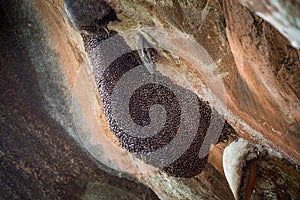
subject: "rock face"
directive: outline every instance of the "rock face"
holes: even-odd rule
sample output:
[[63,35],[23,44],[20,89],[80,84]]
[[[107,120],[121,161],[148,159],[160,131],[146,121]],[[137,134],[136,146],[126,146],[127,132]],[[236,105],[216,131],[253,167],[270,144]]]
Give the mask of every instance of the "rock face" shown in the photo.
[[300,1],[286,1],[278,0],[274,1],[258,0],[240,0],[239,2],[246,7],[247,7],[253,11],[259,16],[276,28],[280,33],[288,39],[293,47],[299,49],[300,47],[300,24],[299,20],[300,14],[299,15]]
[[[271,1],[241,1],[236,0],[220,1],[188,1],[178,0],[149,1],[121,0],[95,1],[78,1],[85,13],[90,13],[94,10],[99,11],[95,21],[96,27],[91,26],[87,17],[83,19],[86,23],[74,27],[68,17],[71,11],[65,12],[71,1],[52,0],[36,1],[1,1],[1,46],[0,55],[1,70],[0,74],[1,92],[0,104],[1,122],[0,149],[1,199],[178,199],[235,199],[223,172],[222,157],[224,148],[237,138],[241,137],[261,146],[267,153],[258,155],[255,163],[249,163],[255,167],[256,180],[251,180],[251,193],[246,193],[246,198],[255,199],[298,199],[300,195],[300,178],[298,166],[300,162],[299,114],[300,78],[299,50],[295,49],[297,45],[298,17],[294,7],[283,6],[283,10],[291,10],[295,15],[288,12],[279,19],[269,21],[271,25],[259,17],[275,16],[279,9],[270,9]],[[130,45],[134,43],[122,33],[133,32],[141,28],[151,26],[158,30],[162,28],[172,30],[173,33],[157,32],[156,36],[160,42],[170,43],[170,47],[184,53],[176,55],[163,50],[153,71],[158,71],[175,84],[208,101],[217,113],[221,113],[228,123],[224,127],[228,133],[220,137],[217,144],[211,146],[206,165],[201,167],[201,173],[191,178],[176,178],[156,169],[150,165],[145,165],[121,148],[120,142],[109,127],[109,121],[104,114],[103,105],[98,94],[96,82],[93,73],[98,73],[93,65],[93,58],[87,56],[94,43],[118,34]],[[194,63],[205,60],[204,56],[193,56],[201,49],[189,42],[194,41],[202,47],[213,60],[213,65],[205,65],[200,74],[194,67]],[[210,71],[221,79],[223,84],[209,84],[216,78],[206,75]],[[152,56],[145,51],[145,59],[140,61],[151,63]],[[72,21],[81,21],[82,16],[73,13]],[[284,5],[298,5],[296,1],[285,1]],[[147,37],[148,43],[139,44],[152,46],[151,37]],[[113,9],[115,14],[107,16]],[[175,33],[181,40],[171,35]],[[253,174],[251,166],[249,174]],[[243,185],[246,179],[242,177]],[[278,8],[277,4],[271,8]],[[89,37],[91,33],[96,37]],[[91,6],[96,2],[97,6]]]
[[[0,50],[1,62],[1,99],[0,104],[1,112],[0,156],[1,164],[0,170],[1,176],[0,185],[1,189],[0,199],[82,199],[92,199],[88,197],[99,199],[158,199],[156,195],[146,187],[133,179],[129,180],[112,175],[99,168],[86,152],[84,152],[71,136],[69,132],[75,128],[70,117],[70,104],[68,96],[70,92],[65,84],[65,77],[56,53],[51,49],[46,41],[47,28],[42,25],[40,16],[36,11],[37,4],[33,4],[16,1],[2,1],[0,6],[1,20],[1,46],[4,47]],[[59,123],[52,114],[59,114],[62,121]],[[50,93],[45,97],[45,91]]]
[[[247,113],[248,119],[244,118],[247,123],[252,124],[252,127],[259,131],[276,146],[283,150],[285,154],[298,163],[299,161],[299,129],[299,72],[299,50],[292,48],[289,42],[275,29],[241,5],[236,1],[227,1],[224,5],[227,26],[226,30],[231,49],[234,56],[238,73],[237,88],[235,89],[241,92],[234,100],[240,102],[237,107],[244,113]],[[235,23],[239,19],[239,24]],[[239,25],[244,23],[244,26]]]

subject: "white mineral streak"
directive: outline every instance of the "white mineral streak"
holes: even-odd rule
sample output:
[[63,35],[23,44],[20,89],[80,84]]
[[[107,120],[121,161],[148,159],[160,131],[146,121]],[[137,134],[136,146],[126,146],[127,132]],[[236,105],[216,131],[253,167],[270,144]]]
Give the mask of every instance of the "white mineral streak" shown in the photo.
[[225,176],[228,182],[233,194],[236,200],[237,198],[238,200],[238,193],[240,188],[243,175],[243,169],[246,165],[246,161],[252,160],[258,156],[257,152],[261,152],[261,146],[252,144],[247,141],[247,140],[240,138],[238,141],[232,142],[229,146],[225,148],[223,156],[223,165]]

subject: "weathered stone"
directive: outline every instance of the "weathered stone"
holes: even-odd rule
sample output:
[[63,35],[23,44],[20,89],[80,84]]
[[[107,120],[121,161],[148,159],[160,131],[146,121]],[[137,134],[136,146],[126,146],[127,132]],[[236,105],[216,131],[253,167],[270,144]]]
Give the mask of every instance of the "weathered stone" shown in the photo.
[[[175,178],[160,172],[123,174],[112,170],[102,163],[100,157],[107,160],[112,159],[120,168],[135,167],[137,162],[124,162],[125,158],[112,151],[102,154],[100,150],[97,155],[93,154],[77,133],[86,128],[90,129],[93,145],[102,144],[103,135],[116,145],[120,145],[109,129],[97,91],[94,87],[94,80],[89,74],[94,70],[86,55],[81,35],[77,32],[80,27],[72,27],[63,8],[63,1],[59,0],[37,1],[1,1],[1,64],[0,80],[1,86],[1,138],[0,142],[1,178],[1,199],[77,199],[102,198],[104,193],[106,198],[125,198],[132,199],[134,195],[139,199],[187,199],[234,199],[222,170],[222,156],[224,148],[237,137],[242,137],[260,145],[269,150],[269,154],[260,156],[256,163],[257,169],[257,179],[250,199],[271,198],[286,199],[299,198],[299,172],[296,167],[299,162],[299,50],[295,50],[285,38],[269,24],[254,14],[255,8],[247,5],[251,10],[241,5],[238,0],[184,1],[167,0],[157,1],[110,0],[106,1],[116,12],[116,16],[121,22],[115,21],[109,24],[101,22],[97,28],[105,37],[108,32],[113,34],[146,26],[165,27],[188,34],[204,47],[214,60],[224,82],[226,93],[226,120],[233,126],[237,134],[231,134],[221,138],[218,144],[212,146],[208,159],[208,163],[199,175],[189,179]],[[202,88],[197,84],[201,78],[195,76],[188,60],[181,60],[170,56],[169,69],[165,69],[164,74],[170,78],[174,84],[182,85],[198,95]],[[80,127],[73,120],[75,113],[89,125]],[[185,48],[179,41],[174,41],[174,47]],[[101,123],[101,132],[92,125]],[[137,181],[138,179],[153,190],[156,194]],[[226,127],[229,133],[235,132],[230,127]],[[111,151],[109,142],[106,149]]]
[[238,115],[255,129],[263,134],[263,136],[269,140],[271,145],[277,146],[285,155],[298,164],[300,159],[299,148],[299,138],[300,116],[299,107],[300,103],[299,94],[299,76],[300,70],[299,55],[299,50],[292,48],[287,40],[277,31],[271,26],[246,8],[241,5],[238,1],[232,0],[224,2],[225,17],[227,26],[226,30],[230,45],[234,56],[238,74],[237,86],[236,90],[239,90],[239,97],[235,99],[237,111]]
[[[0,111],[1,115],[0,128],[0,172],[1,176],[0,183],[1,190],[0,199],[80,199],[91,195],[98,199],[106,199],[116,197],[123,197],[123,199],[130,199],[134,196],[138,199],[157,199],[156,195],[146,187],[134,179],[130,180],[113,175],[100,168],[80,146],[69,132],[75,131],[70,108],[71,108],[70,98],[71,92],[66,83],[66,78],[57,53],[49,46],[47,34],[52,27],[45,27],[42,20],[37,12],[37,4],[33,2],[7,1],[0,1],[1,24],[0,41],[2,47],[0,51],[1,81]],[[92,184],[101,185],[100,188],[89,189]],[[103,188],[109,189],[109,194],[104,192]]]

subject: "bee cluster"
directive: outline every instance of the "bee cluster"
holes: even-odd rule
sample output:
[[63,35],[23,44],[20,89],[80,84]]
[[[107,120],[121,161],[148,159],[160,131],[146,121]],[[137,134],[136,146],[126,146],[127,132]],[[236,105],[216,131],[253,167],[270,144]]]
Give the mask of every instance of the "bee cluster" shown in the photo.
[[[101,77],[96,77],[99,93],[110,128],[113,133],[119,140],[121,146],[132,153],[143,155],[151,153],[159,150],[170,143],[176,136],[182,128],[182,120],[189,122],[193,117],[186,114],[183,117],[182,110],[182,104],[179,103],[180,99],[175,95],[174,90],[183,91],[185,89],[171,83],[174,87],[169,88],[158,83],[148,83],[136,89],[130,97],[129,106],[129,115],[134,123],[143,127],[149,125],[152,120],[149,113],[152,106],[157,105],[161,105],[165,111],[165,120],[164,127],[154,135],[147,137],[143,137],[133,136],[130,131],[124,131],[118,123],[116,117],[112,111],[112,99],[113,91],[117,84],[124,75],[131,70],[144,64],[137,50],[132,51],[124,54],[116,59],[107,67]],[[195,134],[188,148],[183,151],[178,158],[171,163],[163,167],[163,170],[170,175],[178,177],[191,177],[200,173],[203,169],[207,161],[208,156],[200,158],[199,153],[211,122],[212,114],[212,110],[208,102],[204,102],[193,93],[189,92],[197,102],[197,114],[199,118],[198,122],[193,125],[197,133],[192,133],[189,129],[184,133],[189,134]],[[101,67],[101,63],[97,58],[96,52],[101,53],[101,51],[95,51],[99,43],[106,39],[105,32],[87,32],[82,34],[86,50],[89,56],[95,58],[91,60],[95,67]],[[221,138],[233,129],[225,121],[226,126],[222,129]],[[179,143],[177,146],[170,149],[170,155],[173,151],[177,151],[184,146]],[[155,166],[154,162],[142,159],[147,163]],[[145,69],[143,73],[147,73],[151,76],[156,76]],[[153,56],[155,58],[156,51],[149,49]],[[184,102],[187,108],[190,102],[188,100]],[[159,78],[164,79],[168,79],[160,74]]]
[[[147,126],[151,121],[149,114],[150,107],[156,104],[163,106],[166,112],[166,119],[165,126],[156,135],[149,137],[135,137],[124,131],[120,128],[111,111],[111,96],[113,88],[122,76],[131,69],[142,64],[142,62],[135,50],[122,56],[109,66],[101,79],[100,78],[99,87],[100,94],[111,130],[117,137],[122,147],[133,153],[137,153],[146,154],[155,151],[163,146],[168,144],[176,135],[179,129],[181,120],[181,108],[176,96],[171,90],[164,86],[158,84],[152,83],[144,85],[136,90],[135,91],[130,98],[129,109],[132,120],[137,124],[141,126]],[[208,102],[203,102],[197,96],[198,100],[199,115],[200,117],[197,129],[198,130],[190,146],[177,160],[162,169],[168,174],[179,177],[191,177],[200,173],[207,162],[207,156],[203,158],[199,158],[198,154],[207,132],[211,118],[211,109]],[[190,119],[184,119],[188,121]],[[181,148],[179,145],[177,148]]]

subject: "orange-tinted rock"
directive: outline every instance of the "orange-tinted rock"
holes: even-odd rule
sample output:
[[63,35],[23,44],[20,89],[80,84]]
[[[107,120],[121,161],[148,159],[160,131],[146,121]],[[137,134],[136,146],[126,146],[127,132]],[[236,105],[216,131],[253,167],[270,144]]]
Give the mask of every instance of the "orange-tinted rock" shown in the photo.
[[[257,165],[257,179],[252,198],[267,198],[276,196],[281,199],[292,198],[297,199],[299,195],[299,173],[294,164],[299,161],[299,54],[278,31],[236,1],[219,1],[211,0],[207,6],[207,1],[173,1],[165,0],[157,2],[147,1],[142,3],[132,0],[109,0],[108,2],[116,11],[122,22],[110,24],[108,29],[119,30],[133,29],[139,26],[160,25],[177,29],[192,35],[206,49],[216,62],[219,70],[222,74],[226,88],[227,106],[232,115],[227,116],[229,123],[237,130],[237,134],[254,142],[268,144],[274,153],[283,152],[281,160],[272,155],[261,157]],[[154,193],[147,193],[147,188],[124,179],[113,177],[100,169],[103,165],[97,165],[91,160],[91,156],[84,153],[73,140],[80,141],[72,123],[73,110],[70,101],[70,97],[77,81],[77,74],[86,66],[90,67],[85,54],[80,34],[71,27],[63,10],[63,0],[40,1],[36,0],[33,7],[37,9],[39,18],[47,37],[36,39],[34,34],[29,35],[25,41],[21,30],[9,32],[6,36],[16,34],[10,47],[7,40],[1,51],[1,115],[1,146],[0,159],[5,164],[0,166],[6,181],[1,193],[4,199],[44,197],[43,189],[48,198],[75,198],[86,197],[87,187],[97,188],[100,184],[89,183],[89,179],[113,185],[112,189],[120,188],[143,199],[145,193],[148,199],[155,198]],[[215,146],[209,156],[208,163],[201,174],[191,179],[175,179],[162,173],[146,175],[132,174],[151,187],[160,198],[183,199],[232,199],[233,197],[222,171],[222,153],[227,143],[223,142]],[[83,101],[81,102],[83,116],[90,112],[86,103],[92,101],[97,108],[97,119],[104,125],[103,131],[113,142],[118,143],[106,124],[102,108],[97,99],[96,90],[90,97],[88,92],[92,83],[84,84],[88,79],[80,79]],[[11,58],[20,59],[29,65],[40,64],[39,78],[35,77],[34,69],[29,66],[21,67],[11,63],[15,70],[7,70],[2,64]],[[21,23],[25,33],[42,33],[35,23],[22,15]],[[19,51],[24,51],[22,44],[31,41],[35,46],[28,53],[32,53],[28,62]],[[48,52],[53,53],[49,60],[58,61],[49,67],[40,60]],[[45,112],[45,105],[49,107],[49,99],[42,98],[46,93],[57,98]],[[8,16],[22,13],[26,7],[22,5],[12,10]],[[55,78],[50,79],[47,72],[60,67],[61,71],[57,71]],[[2,23],[1,38],[9,26],[7,23]],[[43,48],[43,40],[50,42],[51,50]],[[97,144],[102,139],[95,134],[92,140]],[[118,163],[123,167],[129,166],[120,159]],[[176,80],[181,80],[180,75],[176,74]],[[241,119],[246,123],[242,123],[234,117]],[[224,30],[227,25],[227,36]],[[41,86],[36,83],[40,80]]]
[[224,2],[224,9],[227,27],[226,29],[227,35],[236,64],[238,73],[237,89],[239,92],[239,97],[235,99],[235,112],[253,128],[261,132],[266,139],[272,144],[277,147],[287,156],[299,164],[300,160],[299,131],[300,113],[299,108],[300,102],[299,97],[300,87],[299,76],[300,74],[299,51],[291,47],[288,41],[276,30],[269,24],[241,5],[238,1],[231,0]]

